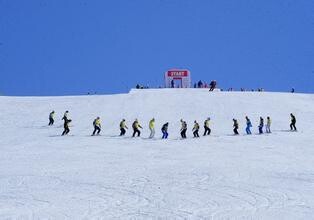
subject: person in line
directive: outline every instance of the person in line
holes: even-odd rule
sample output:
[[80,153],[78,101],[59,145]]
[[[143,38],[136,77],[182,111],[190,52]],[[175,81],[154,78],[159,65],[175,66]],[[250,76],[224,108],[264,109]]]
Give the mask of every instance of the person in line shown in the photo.
[[155,120],[156,119],[152,118],[149,123],[150,134],[149,138],[151,139],[154,138],[155,134]]
[[163,135],[162,138],[163,139],[167,139],[168,137],[168,127],[169,123],[168,122],[163,125],[161,130]]
[[208,91],[214,91],[215,87],[216,89],[217,82],[214,80],[213,79],[210,83],[210,90]]
[[291,118],[290,130],[293,131],[297,131],[296,124],[296,118],[295,117],[292,113],[290,114]]
[[52,126],[54,123],[54,117],[55,111],[52,111],[49,115],[49,124],[47,125]]
[[200,79],[198,83],[198,88],[202,88],[203,87],[203,83]]
[[175,88],[175,84],[173,78],[171,81],[171,88]]
[[239,135],[238,131],[239,127],[238,121],[235,119],[233,119],[233,129],[234,127],[233,131],[235,135]]
[[248,117],[248,116],[245,117],[246,121],[246,132],[249,136],[250,135],[252,134],[250,129],[252,126],[252,124],[249,118]]
[[100,117],[97,117],[93,122],[94,130],[92,134],[93,137],[96,133],[96,131],[98,136],[101,130],[101,126]]
[[260,120],[258,128],[259,128],[259,134],[263,134],[264,120],[261,116],[260,119]]
[[66,111],[62,119],[63,121],[64,119],[64,130],[62,134],[62,136],[66,135],[70,132],[69,125],[69,123],[73,120],[69,119],[68,118],[68,111]]
[[267,117],[266,128],[266,133],[271,133],[271,128],[270,130],[271,124],[271,120],[269,116]]
[[198,122],[195,120],[194,122],[194,126],[192,130],[193,132],[194,138],[198,138],[199,137],[199,133],[198,132],[200,127]]
[[140,136],[141,133],[139,129],[141,128],[142,129],[141,125],[139,123],[137,118],[133,123],[132,126],[133,130],[133,134],[132,137],[136,137],[135,136],[137,133],[137,137],[141,137]]
[[123,119],[122,120],[120,123],[120,136],[124,136],[126,132],[126,128],[127,130],[128,128],[126,124],[126,120],[124,119]]
[[210,135],[211,134],[211,130],[209,126],[210,122],[210,118],[208,117],[204,122],[204,130],[205,128],[204,135],[202,136]]
[[183,119],[180,120],[181,124],[181,131],[180,129],[181,133],[181,136],[184,140],[186,138],[187,124]]

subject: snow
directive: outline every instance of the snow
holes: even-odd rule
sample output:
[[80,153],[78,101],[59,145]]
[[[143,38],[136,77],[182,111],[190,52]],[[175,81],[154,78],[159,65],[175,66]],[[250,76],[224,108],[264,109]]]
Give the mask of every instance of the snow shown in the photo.
[[[202,89],[151,89],[149,90],[133,90],[128,94],[93,96],[59,97],[0,97],[0,219],[312,219],[314,214],[314,117],[314,95],[304,94],[241,92],[210,92]],[[124,138],[119,137],[119,123],[122,118],[126,119],[130,128],[134,119],[138,118],[144,128],[141,138],[130,138],[131,130]],[[207,117],[211,117],[212,136],[193,140],[191,131],[194,120],[198,120],[201,126]],[[272,134],[256,135],[259,116],[272,118]],[[61,118],[65,110],[69,110],[69,116],[73,120],[70,135],[65,137],[60,136],[63,130]],[[91,137],[93,118],[102,117],[102,136]],[[179,130],[181,117],[188,122],[188,140],[179,140]],[[246,114],[252,120],[254,131],[252,136],[243,135]],[[156,120],[156,139],[149,140],[148,122],[154,116]],[[169,140],[161,140],[160,128],[164,122],[169,122]],[[289,132],[290,112],[296,114],[298,132]],[[232,136],[232,118],[239,119],[241,136]],[[56,124],[52,127],[48,127],[48,116],[51,110],[56,110]]]

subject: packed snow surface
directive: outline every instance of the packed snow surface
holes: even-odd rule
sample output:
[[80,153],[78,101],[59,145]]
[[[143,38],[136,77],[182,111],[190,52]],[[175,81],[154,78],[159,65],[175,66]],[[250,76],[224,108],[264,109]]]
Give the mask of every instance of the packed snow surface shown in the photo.
[[[94,96],[60,97],[0,97],[0,219],[313,219],[314,213],[314,95],[304,94],[241,92],[210,92],[200,89],[162,89],[158,90],[132,90],[129,94]],[[122,118],[126,118],[129,128],[136,117],[143,127],[142,138],[131,138],[130,128],[125,137],[119,137],[119,123]],[[196,139],[192,138],[193,121],[197,120],[201,126],[207,117],[211,117],[212,135]],[[272,118],[272,134],[257,135],[258,120],[260,116]],[[63,130],[62,117],[65,110],[69,110],[69,118],[73,119],[69,136],[60,136]],[[101,136],[90,137],[93,130],[92,122],[98,115],[102,121]],[[188,139],[184,140],[179,139],[180,119],[188,121]],[[152,140],[148,139],[148,122],[153,116],[156,120],[156,137]],[[250,117],[253,124],[253,135],[249,136],[244,134],[246,114]],[[161,140],[160,128],[164,122],[169,122],[169,140]],[[289,132],[290,113],[294,113],[297,119],[298,132]],[[232,136],[232,118],[239,119],[241,136]],[[48,116],[52,109],[56,111],[54,126],[48,127]]]

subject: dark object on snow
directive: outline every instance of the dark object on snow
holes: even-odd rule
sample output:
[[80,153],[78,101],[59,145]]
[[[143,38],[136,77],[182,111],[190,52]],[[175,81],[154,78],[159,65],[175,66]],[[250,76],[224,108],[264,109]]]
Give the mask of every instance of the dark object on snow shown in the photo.
[[194,121],[194,126],[192,130],[193,132],[193,134],[195,138],[198,137],[199,137],[199,133],[198,132],[200,127],[198,123],[196,122],[198,121]]
[[235,135],[239,135],[238,131],[239,125],[237,120],[235,119],[233,119],[233,129],[234,127],[233,131]]
[[263,134],[264,120],[261,116],[260,118],[260,122],[258,127],[259,129],[259,134]]
[[55,111],[52,111],[49,115],[49,124],[48,125],[50,126],[54,124],[54,117]]
[[291,122],[290,127],[291,131],[296,131],[297,130],[296,125],[296,120],[295,116],[291,113],[290,115],[291,117]]
[[175,88],[174,80],[171,80],[171,88]]
[[64,120],[64,130],[62,134],[62,136],[66,135],[70,132],[69,125],[69,124],[72,120],[67,118],[67,116],[65,116],[61,119]]
[[180,122],[181,120],[181,133],[180,133],[182,138],[185,139],[186,138],[187,124],[186,122],[181,119]]
[[209,87],[210,85],[210,90],[208,91],[212,91],[216,88],[217,84],[216,80],[212,80],[214,81],[211,81]]
[[167,139],[168,137],[168,127],[169,123],[168,122],[163,125],[161,130],[163,135],[162,138],[163,139]]

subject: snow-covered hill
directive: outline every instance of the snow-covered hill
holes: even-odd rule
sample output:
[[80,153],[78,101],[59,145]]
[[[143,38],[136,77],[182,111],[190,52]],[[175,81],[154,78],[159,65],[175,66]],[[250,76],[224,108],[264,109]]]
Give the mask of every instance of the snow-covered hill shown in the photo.
[[[200,89],[168,89],[152,90],[133,90],[128,94],[97,96],[59,97],[0,97],[0,219],[251,219],[312,219],[314,214],[314,95],[278,93],[236,92],[210,92]],[[251,119],[256,134],[259,117],[271,116],[273,134],[245,136],[244,132],[245,118],[247,114]],[[124,117],[130,126],[137,117],[144,128],[142,138],[130,138],[131,130],[122,138],[118,137],[119,131],[119,122]],[[212,136],[193,140],[191,130],[194,119],[202,125],[206,117],[211,117]],[[69,110],[69,116],[73,120],[70,136],[62,137],[62,116],[65,110]],[[102,120],[102,136],[91,137],[93,119],[99,115]],[[179,140],[180,118],[189,122],[188,140]],[[156,120],[157,137],[153,140],[148,139],[148,122],[153,116]],[[160,126],[169,121],[169,140],[160,140]],[[232,118],[239,118],[241,136],[232,136]],[[290,112],[297,116],[297,125],[299,132],[289,132]],[[47,127],[48,115],[51,110],[56,110],[56,124],[52,127]]]

